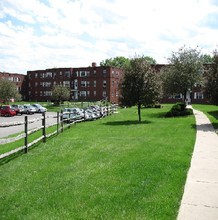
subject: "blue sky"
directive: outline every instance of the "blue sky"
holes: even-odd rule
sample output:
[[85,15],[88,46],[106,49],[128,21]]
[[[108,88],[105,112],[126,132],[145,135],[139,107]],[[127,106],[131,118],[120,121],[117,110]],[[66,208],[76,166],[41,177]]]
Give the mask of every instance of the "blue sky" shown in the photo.
[[172,51],[176,51],[183,46],[194,48],[199,47],[203,53],[212,54],[213,50],[217,49],[218,29],[218,1],[212,0],[97,0],[0,0],[0,71],[23,73],[25,74],[29,70],[43,69],[57,67],[74,67],[89,66],[94,61],[99,65],[100,61],[116,56],[133,57],[139,55],[151,56],[159,63],[167,63],[167,57],[171,57]]

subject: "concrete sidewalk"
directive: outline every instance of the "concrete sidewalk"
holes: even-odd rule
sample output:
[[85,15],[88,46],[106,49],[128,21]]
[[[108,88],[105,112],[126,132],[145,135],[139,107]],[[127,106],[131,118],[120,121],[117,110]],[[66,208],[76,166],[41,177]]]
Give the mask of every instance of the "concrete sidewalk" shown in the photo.
[[206,115],[199,111],[194,110],[196,121],[197,129],[196,140],[190,168],[188,174],[186,182],[183,196],[180,207],[178,216],[177,220],[218,220],[218,136]]

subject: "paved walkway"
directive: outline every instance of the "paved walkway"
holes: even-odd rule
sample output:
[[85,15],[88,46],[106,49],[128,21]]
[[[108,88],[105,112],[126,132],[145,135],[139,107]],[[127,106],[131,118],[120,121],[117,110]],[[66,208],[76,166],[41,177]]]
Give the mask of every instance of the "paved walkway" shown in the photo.
[[190,167],[187,178],[184,192],[178,216],[178,220],[218,220],[218,135],[215,133],[214,129],[206,115],[199,111],[194,110],[195,118],[196,116],[197,133],[195,145]]

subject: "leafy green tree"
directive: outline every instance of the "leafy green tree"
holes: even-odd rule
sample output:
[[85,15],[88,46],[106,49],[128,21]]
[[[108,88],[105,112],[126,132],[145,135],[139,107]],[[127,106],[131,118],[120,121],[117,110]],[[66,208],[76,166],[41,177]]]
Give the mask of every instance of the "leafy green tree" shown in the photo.
[[214,51],[214,55],[213,59],[214,61],[211,65],[208,72],[205,75],[205,86],[204,84],[205,91],[204,91],[206,96],[210,101],[210,102],[214,104],[218,104],[218,52],[216,51]]
[[19,96],[18,92],[15,85],[15,84],[7,79],[3,78],[1,78],[0,81],[0,100],[4,102],[5,103],[9,103],[10,99],[14,98],[15,100],[17,96],[18,98]]
[[62,85],[56,85],[55,87],[54,85],[52,92],[52,97],[54,101],[55,99],[56,104],[59,105],[60,103],[64,101],[69,100],[70,96],[70,92],[69,88],[66,87]]
[[149,56],[144,56],[144,59],[150,64],[156,64],[156,60],[153,58]]
[[183,94],[184,101],[185,101],[187,92],[189,90],[191,90],[195,83],[197,83],[201,82],[203,73],[203,65],[202,63],[200,51],[198,49],[194,49],[182,47],[183,48],[180,48],[178,52],[173,52],[171,57],[169,59],[168,57],[169,65],[163,70],[162,74],[163,90],[165,95],[173,95],[181,93]]
[[[111,66],[121,68],[123,69],[127,67],[130,63],[130,59],[128,58],[126,58],[122,56],[118,56],[116,57],[104,60],[100,62],[100,66]],[[142,56],[142,60],[143,59],[150,64],[156,64],[156,60],[149,56]]]
[[100,62],[100,66],[111,66],[121,68],[125,68],[129,63],[129,59],[122,56],[118,56],[116,57],[104,60]]
[[201,59],[203,64],[213,63],[214,61],[214,57],[208,54],[203,54],[202,56],[201,54]]
[[157,79],[158,75],[154,72],[149,63],[145,60],[143,56],[141,57],[136,57],[132,59],[130,59],[130,64],[125,68],[124,75],[121,88],[121,95],[120,100],[122,105],[125,106],[130,107],[136,105],[137,105],[138,109],[138,114],[139,122],[141,122],[141,106],[155,103],[155,101],[157,101],[159,93],[158,85],[158,81]]

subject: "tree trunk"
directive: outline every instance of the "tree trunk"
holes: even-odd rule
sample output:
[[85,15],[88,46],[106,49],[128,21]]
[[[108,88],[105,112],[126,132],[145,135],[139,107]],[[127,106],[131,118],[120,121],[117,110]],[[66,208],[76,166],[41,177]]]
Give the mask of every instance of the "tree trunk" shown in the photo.
[[186,100],[187,91],[185,90],[183,96],[184,96],[184,100],[183,100],[185,104]]
[[138,113],[139,123],[141,123],[141,103],[139,101],[138,106]]

